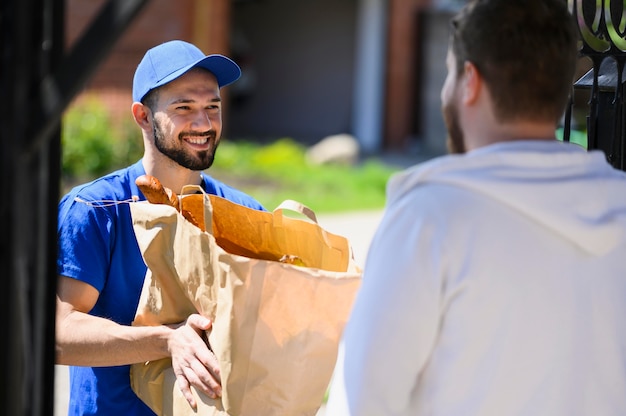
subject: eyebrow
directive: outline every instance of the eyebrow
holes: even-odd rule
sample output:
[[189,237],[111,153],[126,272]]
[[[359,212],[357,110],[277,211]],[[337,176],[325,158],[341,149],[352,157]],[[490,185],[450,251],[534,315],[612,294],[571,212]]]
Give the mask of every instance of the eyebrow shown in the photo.
[[[194,103],[198,101],[194,100],[195,99],[180,98],[169,103],[169,105],[181,104]],[[208,101],[213,102],[222,102],[221,97],[215,97]]]

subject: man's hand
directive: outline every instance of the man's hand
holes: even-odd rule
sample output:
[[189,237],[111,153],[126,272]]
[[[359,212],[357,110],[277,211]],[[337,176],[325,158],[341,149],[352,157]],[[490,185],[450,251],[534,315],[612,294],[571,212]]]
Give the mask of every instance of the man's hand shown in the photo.
[[197,314],[193,314],[184,322],[176,327],[168,342],[168,346],[172,359],[172,365],[180,389],[192,408],[197,411],[197,405],[191,391],[191,385],[212,398],[221,397],[221,382],[219,364],[216,357],[205,342],[204,332],[210,328],[212,323],[209,319]]

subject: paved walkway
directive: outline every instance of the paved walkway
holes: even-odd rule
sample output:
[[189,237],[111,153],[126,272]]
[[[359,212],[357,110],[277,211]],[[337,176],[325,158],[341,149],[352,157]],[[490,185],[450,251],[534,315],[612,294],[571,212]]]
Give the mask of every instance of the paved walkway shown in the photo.
[[[318,223],[325,229],[330,232],[347,237],[352,246],[357,264],[363,267],[370,242],[381,219],[382,215],[382,211],[366,211],[341,214],[327,215],[318,215]],[[68,370],[66,366],[56,366],[55,389],[55,397],[54,416],[63,416],[67,415],[68,391]],[[325,409],[321,409],[317,416],[322,416]]]

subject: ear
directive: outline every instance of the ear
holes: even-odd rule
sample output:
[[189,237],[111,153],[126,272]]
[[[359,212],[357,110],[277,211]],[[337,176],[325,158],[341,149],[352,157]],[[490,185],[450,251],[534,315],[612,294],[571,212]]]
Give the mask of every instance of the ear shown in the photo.
[[134,102],[131,107],[132,114],[135,121],[141,129],[150,131],[152,128],[152,115],[151,111],[148,107],[143,104],[139,102]]
[[472,105],[478,100],[482,86],[482,78],[479,72],[476,67],[472,62],[466,61],[464,64],[464,71],[463,78],[464,78],[462,99],[464,104],[468,105]]

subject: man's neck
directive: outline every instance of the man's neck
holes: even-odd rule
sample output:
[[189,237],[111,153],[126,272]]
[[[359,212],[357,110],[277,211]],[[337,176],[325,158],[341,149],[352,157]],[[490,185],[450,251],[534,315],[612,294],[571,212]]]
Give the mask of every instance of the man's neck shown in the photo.
[[492,125],[487,128],[481,128],[480,131],[470,132],[466,135],[466,147],[468,151],[492,144],[503,142],[507,142],[521,140],[555,140],[555,135],[556,125],[551,122],[523,121],[510,122]]
[[146,174],[156,177],[163,185],[178,194],[185,185],[201,185],[202,181],[201,172],[186,169],[170,159],[165,157],[161,158],[154,158],[144,154],[143,165]]

